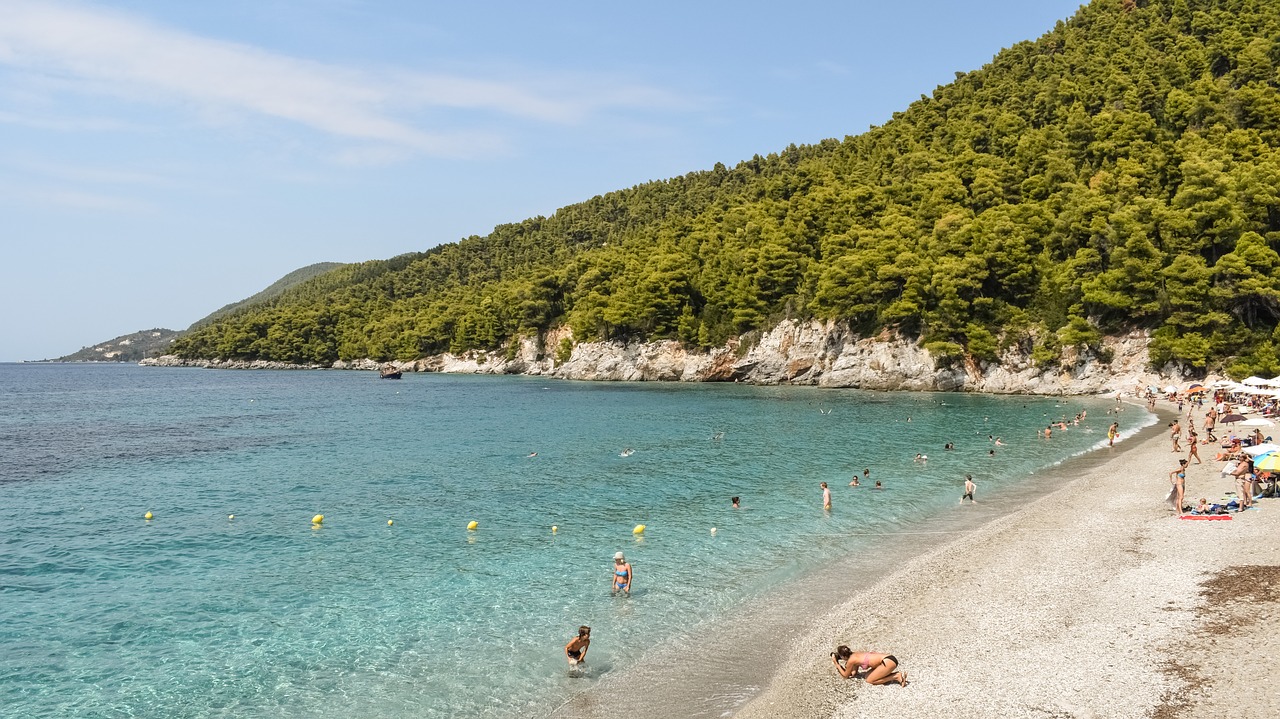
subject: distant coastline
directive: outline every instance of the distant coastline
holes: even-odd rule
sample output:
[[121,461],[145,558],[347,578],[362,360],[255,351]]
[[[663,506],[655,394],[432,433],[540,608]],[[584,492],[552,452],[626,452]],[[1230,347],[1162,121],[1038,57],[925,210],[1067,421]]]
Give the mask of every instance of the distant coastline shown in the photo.
[[862,338],[840,322],[799,322],[787,320],[750,340],[742,337],[707,352],[689,351],[677,342],[587,342],[571,345],[571,351],[554,358],[544,348],[560,346],[568,331],[523,340],[507,353],[473,351],[456,355],[447,353],[406,361],[380,362],[368,359],[320,364],[299,364],[260,360],[188,359],[170,355],[142,360],[144,366],[272,370],[350,369],[372,371],[390,365],[404,372],[436,372],[460,374],[513,374],[593,381],[741,382],[760,385],[794,385],[877,390],[941,391],[1072,396],[1132,390],[1138,386],[1178,384],[1183,381],[1181,369],[1173,364],[1155,372],[1149,365],[1146,334],[1138,333],[1104,338],[1097,353],[1064,352],[1059,363],[1049,366],[1037,364],[1019,346],[1009,347],[993,362],[971,360],[940,365],[918,342],[895,336]]

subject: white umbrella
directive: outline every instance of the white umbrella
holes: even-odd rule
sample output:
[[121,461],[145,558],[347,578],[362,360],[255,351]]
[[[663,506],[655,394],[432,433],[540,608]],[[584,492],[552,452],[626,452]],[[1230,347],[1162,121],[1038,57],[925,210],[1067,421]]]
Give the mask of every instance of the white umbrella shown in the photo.
[[1271,420],[1259,417],[1255,417],[1239,422],[1241,426],[1261,427],[1264,426],[1272,426],[1275,424]]
[[1266,381],[1265,385],[1272,387],[1280,387],[1280,376],[1275,377],[1270,380]]
[[1266,384],[1268,380],[1255,376],[1251,376],[1241,381],[1244,384],[1253,386]]
[[1170,385],[1164,388],[1164,393],[1172,394],[1176,393],[1178,390],[1177,386]]
[[1280,445],[1269,443],[1265,443],[1254,446],[1242,448],[1242,451],[1252,456],[1257,456],[1280,450]]

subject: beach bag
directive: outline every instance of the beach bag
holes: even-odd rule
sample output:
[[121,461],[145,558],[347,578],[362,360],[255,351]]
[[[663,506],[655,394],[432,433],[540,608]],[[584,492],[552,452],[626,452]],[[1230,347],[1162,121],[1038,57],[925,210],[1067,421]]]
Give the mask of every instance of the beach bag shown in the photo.
[[1221,473],[1223,475],[1229,475],[1234,473],[1237,467],[1237,462],[1233,460],[1229,462],[1222,468]]

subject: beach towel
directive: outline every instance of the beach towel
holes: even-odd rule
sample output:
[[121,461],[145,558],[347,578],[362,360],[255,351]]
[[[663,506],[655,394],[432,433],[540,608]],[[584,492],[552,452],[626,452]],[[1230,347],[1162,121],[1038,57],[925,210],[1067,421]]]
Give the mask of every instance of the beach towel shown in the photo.
[[1177,503],[1177,491],[1176,486],[1171,486],[1171,487],[1164,501],[1168,503],[1176,510],[1181,510]]

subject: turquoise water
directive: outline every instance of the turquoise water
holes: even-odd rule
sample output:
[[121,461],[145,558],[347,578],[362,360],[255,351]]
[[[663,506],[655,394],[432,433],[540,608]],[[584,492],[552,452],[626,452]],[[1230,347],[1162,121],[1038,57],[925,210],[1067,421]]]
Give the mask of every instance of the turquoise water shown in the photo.
[[[697,625],[715,621],[785,580],[857,547],[858,537],[823,543],[814,537],[919,526],[955,506],[966,471],[979,481],[979,500],[1104,441],[1111,401],[705,385],[572,383],[535,378],[411,375],[396,383],[358,372],[240,372],[83,365],[0,365],[0,705],[7,715],[28,717],[99,716],[231,717],[542,715],[573,693]],[[583,622],[592,626],[591,677],[568,678],[561,647]],[[610,596],[611,556],[625,550],[637,573],[630,598]],[[1035,427],[1085,408],[1090,413],[1083,425],[1039,441]],[[846,486],[866,466],[886,489]],[[822,511],[820,481],[831,483],[835,509]],[[988,434],[1004,437],[992,458]]]

